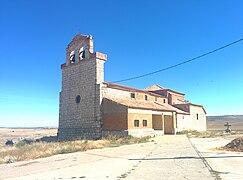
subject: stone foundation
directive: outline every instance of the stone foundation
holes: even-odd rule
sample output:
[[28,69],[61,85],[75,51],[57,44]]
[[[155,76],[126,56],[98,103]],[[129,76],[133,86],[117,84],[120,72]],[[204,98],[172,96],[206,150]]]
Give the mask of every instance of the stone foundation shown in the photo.
[[89,139],[100,139],[101,137],[101,132],[100,128],[68,128],[59,128],[58,131],[58,140],[62,141],[71,140]]
[[103,138],[110,136],[124,137],[128,136],[128,131],[113,131],[103,130],[102,133],[102,137],[105,137]]
[[102,133],[102,137],[113,136],[121,137],[130,136],[128,135],[135,137],[140,137],[149,136],[154,137],[156,135],[163,135],[164,132],[162,131],[154,131],[154,129],[135,129],[131,130],[117,131],[113,131],[103,130]]
[[154,129],[134,129],[132,130],[128,130],[128,135],[130,135],[134,137],[140,137],[149,136],[153,137],[155,136],[155,132]]

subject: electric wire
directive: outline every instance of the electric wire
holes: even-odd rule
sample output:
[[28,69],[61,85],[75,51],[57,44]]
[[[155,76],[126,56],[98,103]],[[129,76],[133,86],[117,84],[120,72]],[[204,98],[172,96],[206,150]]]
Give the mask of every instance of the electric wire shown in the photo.
[[128,78],[115,81],[111,82],[114,83],[123,82],[132,80],[145,77],[148,76],[164,71],[177,67],[196,60],[211,54],[226,48],[235,44],[238,43],[243,40],[243,38],[240,39],[235,41],[218,48],[203,54],[198,56],[182,62],[169,66],[165,68],[161,69],[148,73],[132,77]]

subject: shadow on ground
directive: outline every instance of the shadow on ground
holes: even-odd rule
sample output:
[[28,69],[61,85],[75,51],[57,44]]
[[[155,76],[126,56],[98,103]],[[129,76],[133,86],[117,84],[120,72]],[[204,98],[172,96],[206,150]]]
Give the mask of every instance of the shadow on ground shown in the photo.
[[215,156],[203,157],[203,156],[201,157],[193,156],[177,157],[170,157],[158,158],[154,158],[138,159],[131,159],[131,158],[127,160],[137,160],[148,161],[153,160],[151,161],[158,160],[165,160],[180,159],[199,159],[204,158],[213,159],[228,158],[243,158],[243,154],[242,156]]

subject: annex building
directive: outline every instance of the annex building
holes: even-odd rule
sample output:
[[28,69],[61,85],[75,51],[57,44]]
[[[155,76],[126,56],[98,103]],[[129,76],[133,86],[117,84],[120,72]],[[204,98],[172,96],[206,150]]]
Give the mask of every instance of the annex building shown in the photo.
[[107,55],[99,52],[94,52],[93,40],[92,36],[77,34],[68,45],[66,49],[66,62],[61,65],[62,73],[62,88],[60,94],[58,138],[61,140],[78,139],[97,139],[107,135],[115,135],[124,136],[128,135],[137,136],[165,134],[173,134],[185,130],[191,130],[206,131],[206,112],[202,105],[193,104],[183,98],[185,94],[155,84],[142,90],[117,84],[106,82],[104,80],[104,65],[107,59]]

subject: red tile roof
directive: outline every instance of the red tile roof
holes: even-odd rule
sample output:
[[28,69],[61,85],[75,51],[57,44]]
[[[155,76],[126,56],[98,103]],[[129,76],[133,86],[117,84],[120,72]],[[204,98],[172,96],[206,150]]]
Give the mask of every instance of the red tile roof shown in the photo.
[[195,104],[191,103],[188,103],[189,105],[201,107],[204,111],[206,115],[206,111],[202,105]]
[[206,115],[206,111],[202,105],[200,105],[189,103],[185,103],[183,104],[175,104],[172,106],[179,108],[181,106],[194,106],[201,107],[205,113]]
[[160,103],[153,101],[140,100],[132,99],[124,99],[108,97],[105,97],[105,99],[107,99],[111,101],[125,106],[129,108],[141,109],[152,110],[161,111],[172,112],[176,112],[180,114],[188,114],[190,113],[181,110],[170,105],[166,103]]
[[155,93],[143,90],[142,90],[135,88],[127,86],[119,85],[121,84],[116,84],[108,82],[104,82],[102,83],[107,85],[107,87],[111,88],[118,89],[131,92],[141,92],[147,94],[153,95],[153,96],[165,98],[166,97]]
[[[175,91],[171,89],[165,88],[157,84],[155,84],[151,86],[144,89],[145,91],[154,92],[155,93],[161,91],[169,91],[177,94],[186,95],[180,92],[176,91]],[[156,86],[157,88],[153,90],[154,89],[151,89],[152,86]]]

